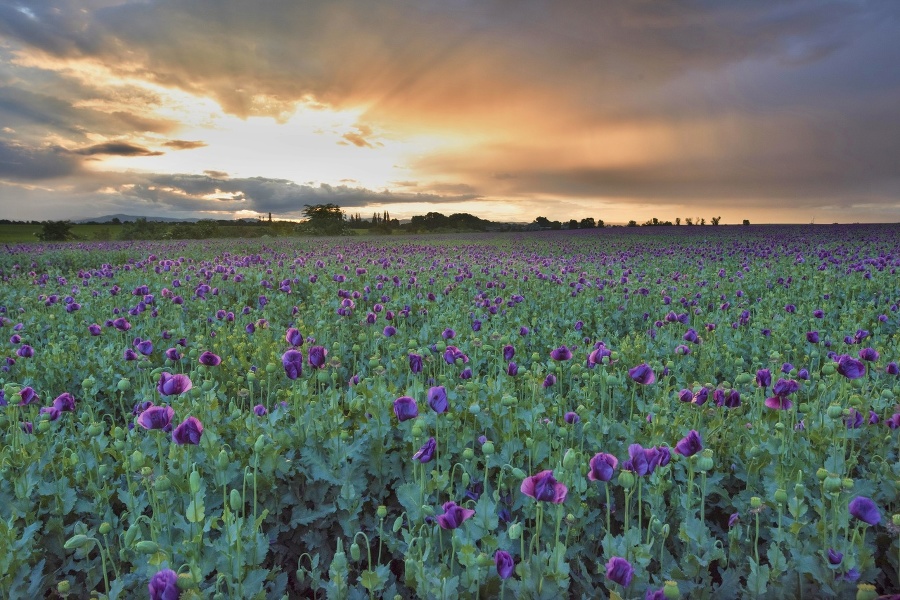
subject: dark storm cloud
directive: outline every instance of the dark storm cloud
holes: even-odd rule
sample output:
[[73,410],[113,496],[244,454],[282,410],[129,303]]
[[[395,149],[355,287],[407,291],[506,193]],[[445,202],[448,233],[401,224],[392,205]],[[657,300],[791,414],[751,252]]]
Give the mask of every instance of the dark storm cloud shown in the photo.
[[153,151],[138,145],[126,142],[107,142],[73,150],[72,153],[87,156],[102,155],[125,156],[158,156],[163,154],[163,152]]
[[122,187],[122,193],[160,204],[167,208],[186,210],[248,210],[300,215],[306,205],[333,203],[345,208],[361,207],[373,204],[441,203],[477,200],[478,196],[470,194],[447,196],[423,193],[398,193],[387,191],[376,191],[360,187],[321,185],[316,186],[300,184],[287,180],[258,177],[226,179],[203,175],[170,175],[159,174],[146,177],[140,184]]
[[0,179],[7,179],[19,181],[33,181],[48,180],[67,176],[76,173],[79,169],[80,161],[70,155],[69,151],[57,146],[31,147],[14,142],[10,142],[0,139]]

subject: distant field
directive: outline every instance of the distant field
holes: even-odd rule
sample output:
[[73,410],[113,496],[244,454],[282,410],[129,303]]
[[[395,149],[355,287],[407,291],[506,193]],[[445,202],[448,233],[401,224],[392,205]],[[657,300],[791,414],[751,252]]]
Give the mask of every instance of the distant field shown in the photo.
[[[0,243],[11,243],[38,242],[36,235],[42,228],[42,224],[0,224]],[[121,226],[112,224],[75,224],[72,229],[73,234],[82,239],[89,240],[95,240],[98,232],[105,230],[109,232],[111,237],[114,239]]]

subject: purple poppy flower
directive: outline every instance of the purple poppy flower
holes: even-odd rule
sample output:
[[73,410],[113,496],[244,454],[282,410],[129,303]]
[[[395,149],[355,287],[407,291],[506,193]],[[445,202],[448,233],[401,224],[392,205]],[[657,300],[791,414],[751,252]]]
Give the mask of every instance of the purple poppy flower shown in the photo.
[[830,547],[827,552],[827,557],[829,564],[835,566],[840,565],[843,559],[843,554],[837,551]]
[[739,521],[740,517],[739,513],[735,512],[730,515],[728,522],[728,527],[731,528]]
[[894,414],[888,419],[887,419],[886,423],[889,428],[893,430],[900,428],[900,412]]
[[245,328],[246,333],[251,334],[255,332],[256,328],[255,324],[251,322],[246,325]]
[[412,373],[416,374],[422,372],[423,368],[423,357],[416,353],[409,353],[408,357],[409,361],[409,366]]
[[841,576],[841,578],[852,583],[857,581],[861,576],[860,572],[855,566]]
[[873,526],[878,525],[881,520],[881,514],[874,502],[869,498],[860,496],[856,496],[848,505],[849,512],[855,518]]
[[886,367],[885,372],[890,375],[896,375],[900,374],[900,366],[895,362],[890,362]]
[[590,469],[588,473],[588,479],[592,481],[602,481],[606,482],[610,481],[618,464],[618,459],[613,455],[605,453],[597,453],[590,459],[589,464]]
[[21,428],[24,433],[28,434],[32,434],[33,432],[33,423],[29,421],[26,421],[21,423]]
[[302,375],[303,356],[300,351],[292,348],[286,351],[282,356],[282,364],[288,379],[295,380]]
[[163,396],[178,395],[184,393],[192,388],[192,383],[188,376],[181,374],[172,374],[165,372],[161,372],[157,387],[158,392]]
[[101,335],[102,331],[100,325],[99,325],[95,323],[88,326],[88,330],[91,336],[97,336]]
[[183,445],[187,444],[194,445],[198,445],[202,435],[203,429],[202,423],[195,417],[189,416],[173,430],[173,440],[176,444]]
[[393,337],[396,333],[396,328],[390,325],[387,325],[383,330],[383,335],[386,337]]
[[627,587],[631,582],[634,575],[634,570],[631,564],[624,558],[613,556],[606,564],[606,577],[617,584]]
[[767,398],[764,402],[765,406],[771,409],[776,410],[785,410],[790,409],[793,405],[792,401],[786,396],[775,396]]
[[565,413],[564,417],[564,421],[569,424],[575,424],[581,421],[579,415],[575,412],[570,411]]
[[514,561],[512,557],[508,552],[501,550],[497,550],[495,554],[494,559],[498,575],[503,580],[507,579],[512,576],[514,569]]
[[688,389],[682,389],[679,393],[678,397],[679,401],[684,403],[688,403],[693,401],[694,397],[692,390]]
[[510,344],[506,344],[503,348],[502,353],[503,351],[503,357],[504,361],[510,362],[515,354],[515,348]]
[[820,319],[824,318],[824,313],[822,310],[818,309],[813,311],[813,316],[818,319]]
[[65,392],[55,398],[53,402],[53,407],[62,412],[71,412],[75,410],[76,399],[69,393]]
[[199,355],[198,362],[201,364],[207,366],[218,366],[221,362],[221,358],[217,355],[209,351],[205,351]]
[[572,359],[572,354],[570,350],[565,346],[561,346],[551,351],[550,355],[553,360],[560,361],[566,361]]
[[781,368],[781,372],[784,374],[789,374],[794,368],[794,366],[790,363],[785,363],[784,362]]
[[112,326],[116,329],[120,331],[127,331],[131,328],[131,324],[123,317],[119,317],[112,321]]
[[524,336],[523,337],[528,335],[530,331],[528,327],[522,326],[519,331],[520,336]]
[[143,411],[137,419],[137,423],[146,429],[151,430],[155,429],[162,430],[169,428],[174,414],[174,409],[170,406],[151,406]]
[[416,418],[418,415],[418,408],[416,402],[413,398],[407,396],[403,396],[396,399],[393,406],[395,414],[400,422]]
[[634,367],[628,371],[629,377],[637,383],[643,385],[653,384],[656,380],[655,374],[649,365],[645,363]]
[[512,376],[517,376],[518,374],[518,366],[515,362],[511,362],[508,364],[507,371],[507,375]]
[[446,412],[449,406],[446,390],[444,386],[434,386],[429,389],[427,397],[429,406],[437,413],[440,414]]
[[123,353],[123,359],[126,361],[133,361],[138,359],[138,354],[131,348],[127,348]]
[[856,379],[865,376],[865,368],[864,364],[848,355],[842,355],[838,357],[837,372],[849,379]]
[[756,382],[759,387],[768,388],[771,384],[771,372],[767,369],[762,369],[757,371],[756,378]]
[[266,407],[261,404],[257,404],[259,405],[254,406],[253,411],[255,415],[260,417],[264,416],[268,414],[268,411]]
[[454,364],[456,360],[462,360],[463,363],[468,363],[470,358],[466,355],[458,348],[456,346],[448,345],[444,352],[444,359],[447,364]]
[[166,359],[173,361],[177,361],[181,359],[182,355],[176,348],[172,347],[165,350],[165,355]]
[[293,327],[291,327],[286,330],[285,338],[288,344],[292,346],[297,347],[302,346],[304,342],[304,338],[301,332]]
[[675,447],[675,452],[684,456],[688,457],[700,452],[703,448],[702,438],[696,430],[690,430],[688,434],[677,443]]
[[148,585],[149,592],[151,600],[177,600],[180,596],[181,592],[177,584],[178,576],[172,569],[163,569],[155,574],[151,579]]
[[800,380],[809,381],[810,377],[809,372],[807,369],[800,369],[797,374],[797,378]]
[[549,373],[546,377],[542,385],[544,388],[548,388],[552,386],[556,383],[557,379],[553,373]]
[[438,515],[436,518],[439,525],[442,529],[456,529],[465,521],[470,518],[475,514],[474,510],[464,508],[451,501],[443,504],[444,514]]
[[696,331],[692,327],[683,335],[683,340],[692,343],[699,343],[699,337]]
[[812,344],[816,344],[820,342],[820,337],[818,331],[809,331],[806,335],[807,341]]
[[453,339],[456,337],[456,333],[453,329],[447,328],[442,333],[442,338],[445,340]]
[[520,487],[522,493],[539,501],[544,501],[559,504],[565,501],[568,489],[564,484],[558,482],[553,476],[552,470],[546,470],[524,479]]
[[17,349],[16,354],[20,357],[25,358],[29,358],[34,356],[34,350],[31,346],[27,344],[23,344],[22,346]]
[[859,357],[863,360],[869,362],[874,362],[878,360],[880,355],[876,350],[870,347],[862,349],[858,352]]
[[57,408],[52,406],[50,407],[43,407],[39,410],[41,415],[48,415],[47,421],[55,421],[60,417],[61,411]]
[[691,402],[698,406],[703,406],[708,399],[709,393],[709,388],[701,387],[693,397]]
[[413,455],[412,459],[424,464],[429,462],[433,459],[436,449],[436,441],[434,437],[432,437]]
[[787,379],[779,379],[773,388],[773,394],[780,396],[786,396],[795,392],[799,389],[799,385],[796,381]]
[[324,367],[327,354],[327,349],[322,346],[312,346],[309,350],[308,363],[312,368],[320,369]]
[[152,353],[153,349],[153,345],[151,340],[140,340],[136,346],[137,350],[144,356],[148,356]]
[[460,374],[460,378],[464,380],[466,380],[471,379],[473,374],[472,373],[471,369],[467,367]]
[[862,413],[861,413],[854,408],[851,408],[848,415],[845,418],[845,424],[848,429],[857,429],[862,426],[864,418]]
[[23,406],[38,403],[40,400],[37,394],[33,388],[27,385],[18,392],[20,399],[19,406]]
[[726,408],[738,408],[741,404],[741,397],[739,391],[732,389],[726,396],[726,398],[723,404]]

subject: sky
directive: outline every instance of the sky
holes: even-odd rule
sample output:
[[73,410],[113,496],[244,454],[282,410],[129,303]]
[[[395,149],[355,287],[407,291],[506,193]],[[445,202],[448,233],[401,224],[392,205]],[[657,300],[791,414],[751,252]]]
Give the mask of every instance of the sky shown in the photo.
[[30,220],[91,218],[109,214],[226,219],[272,214],[275,219],[299,219],[305,206],[331,202],[366,219],[385,210],[398,219],[429,212],[465,212],[497,221],[601,219],[608,223],[721,217],[721,223],[900,222],[900,3],[895,0],[609,0],[0,0],[0,218]]

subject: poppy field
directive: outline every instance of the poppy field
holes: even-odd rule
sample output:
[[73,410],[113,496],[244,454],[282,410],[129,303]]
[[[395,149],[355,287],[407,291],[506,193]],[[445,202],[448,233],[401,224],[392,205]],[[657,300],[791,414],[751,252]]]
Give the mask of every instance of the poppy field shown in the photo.
[[525,234],[6,245],[0,259],[0,326],[3,336],[0,406],[0,597],[213,598],[871,598],[900,591],[900,276],[900,229],[884,226],[614,228]]

